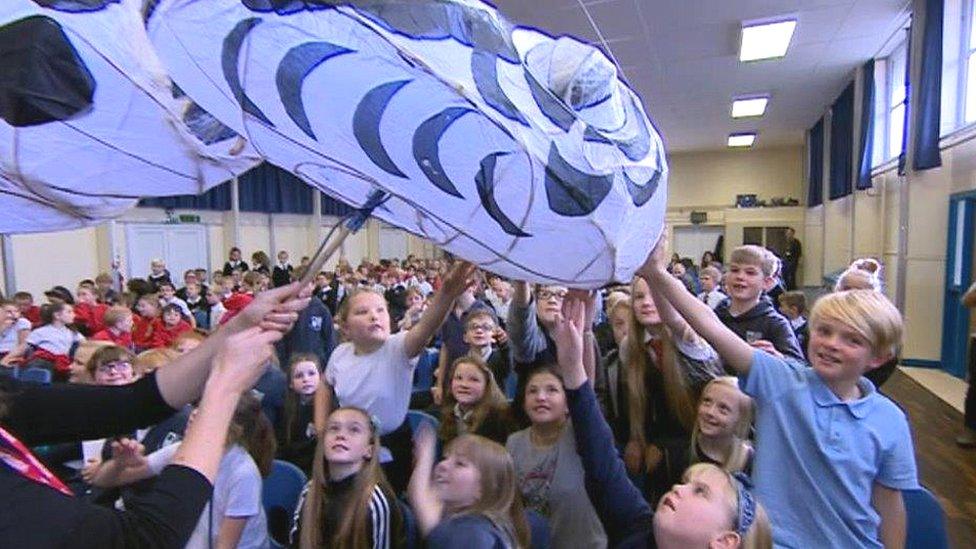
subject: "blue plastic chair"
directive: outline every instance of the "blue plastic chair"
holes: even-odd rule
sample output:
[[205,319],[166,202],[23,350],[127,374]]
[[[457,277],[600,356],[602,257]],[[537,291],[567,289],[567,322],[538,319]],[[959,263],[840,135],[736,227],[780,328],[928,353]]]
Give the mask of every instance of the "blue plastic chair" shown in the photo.
[[273,547],[284,547],[288,545],[287,536],[293,526],[293,517],[299,498],[304,487],[307,482],[307,478],[303,471],[296,466],[288,462],[280,460],[274,460],[271,475],[264,479],[262,491],[262,501],[268,521],[269,533]]
[[44,368],[34,367],[29,367],[20,372],[19,378],[21,381],[42,384],[50,384],[52,380],[52,374],[50,370]]
[[434,372],[438,366],[439,351],[432,349],[426,349],[419,357],[417,366],[414,373],[413,387],[413,391],[428,391],[432,387],[434,380]]
[[915,490],[906,490],[902,492],[907,516],[907,530],[906,549],[948,549],[949,545],[945,521],[945,514],[940,504],[933,494],[923,487]]
[[504,382],[504,389],[506,396],[510,401],[514,401],[517,392],[518,376],[513,369],[506,378]]

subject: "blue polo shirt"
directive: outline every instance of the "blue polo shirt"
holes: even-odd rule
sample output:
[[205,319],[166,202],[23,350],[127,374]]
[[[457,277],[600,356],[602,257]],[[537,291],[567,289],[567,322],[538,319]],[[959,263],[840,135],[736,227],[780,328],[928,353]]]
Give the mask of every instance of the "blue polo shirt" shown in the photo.
[[872,487],[875,482],[892,489],[903,490],[917,488],[917,473],[912,440],[907,419],[901,409],[886,397],[877,393],[872,383],[862,376],[858,384],[864,397],[854,401],[842,402],[811,368],[801,363],[782,360],[757,349],[754,355],[749,375],[739,377],[742,390],[753,398],[757,404],[755,465],[753,475],[758,497],[770,516],[776,547],[816,548],[882,547],[879,537],[880,518],[871,504]]

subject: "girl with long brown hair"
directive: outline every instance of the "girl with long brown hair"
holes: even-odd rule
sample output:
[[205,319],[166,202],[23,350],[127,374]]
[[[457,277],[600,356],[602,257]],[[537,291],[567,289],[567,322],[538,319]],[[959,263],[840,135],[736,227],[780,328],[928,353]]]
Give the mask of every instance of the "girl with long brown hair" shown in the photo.
[[484,362],[477,358],[468,355],[455,360],[451,367],[452,377],[449,383],[449,388],[441,408],[441,423],[439,433],[441,440],[446,443],[460,435],[468,433],[481,435],[494,441],[503,444],[514,429],[514,424],[510,418],[508,402],[498,385],[491,371]]
[[317,355],[309,353],[299,353],[291,356],[286,372],[289,388],[286,393],[282,420],[277,424],[278,458],[294,464],[303,470],[306,474],[310,474],[316,451],[316,433],[313,422],[314,402],[314,395],[320,382],[321,367]]
[[655,299],[645,279],[636,276],[631,287],[631,319],[626,340],[621,346],[621,360],[625,367],[624,377],[626,389],[621,396],[620,426],[615,430],[628,438],[619,442],[624,445],[624,459],[630,474],[647,476],[644,493],[655,499],[676,482],[687,465],[690,435],[695,419],[695,405],[702,388],[710,380],[723,374],[722,366],[714,350],[698,336],[664,299]]
[[529,532],[517,486],[514,465],[511,457],[503,446],[478,435],[461,435],[446,446],[444,459],[434,467],[436,438],[433,429],[425,427],[419,430],[415,438],[415,469],[407,492],[421,532],[429,549],[464,547],[468,549],[525,548],[529,546]]
[[292,547],[304,549],[329,547],[346,549],[389,548],[403,547],[406,543],[403,520],[394,494],[381,469],[379,455],[381,446],[377,427],[365,410],[353,407],[341,407],[332,412],[327,419],[324,431],[320,434],[311,480],[303,492],[296,509],[296,520],[290,536]]

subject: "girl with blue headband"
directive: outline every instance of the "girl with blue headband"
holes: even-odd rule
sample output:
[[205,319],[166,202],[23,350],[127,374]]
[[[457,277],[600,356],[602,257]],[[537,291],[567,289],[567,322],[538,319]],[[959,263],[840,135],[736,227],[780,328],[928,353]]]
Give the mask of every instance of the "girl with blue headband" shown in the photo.
[[607,532],[609,547],[617,549],[637,547],[707,547],[765,549],[772,547],[771,528],[767,516],[753,494],[749,479],[740,473],[731,474],[712,464],[696,464],[685,472],[681,481],[662,497],[653,511],[629,479],[623,462],[614,448],[612,433],[599,408],[591,381],[587,379],[583,364],[584,299],[571,291],[556,319],[553,335],[558,353],[558,364],[565,383],[571,418],[575,428],[576,444],[584,470],[586,491]]

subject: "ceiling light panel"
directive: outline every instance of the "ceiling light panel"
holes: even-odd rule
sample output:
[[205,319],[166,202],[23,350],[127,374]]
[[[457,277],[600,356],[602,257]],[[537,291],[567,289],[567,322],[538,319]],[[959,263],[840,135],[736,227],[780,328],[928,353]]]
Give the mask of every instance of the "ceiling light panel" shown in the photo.
[[786,55],[797,24],[796,19],[790,19],[770,23],[743,25],[741,32],[740,50],[739,59],[744,62],[780,58]]
[[732,104],[731,113],[732,118],[758,117],[764,114],[769,101],[769,96],[760,96],[756,97],[747,97],[735,99]]
[[728,138],[728,146],[736,148],[752,147],[756,138],[756,133],[741,133],[739,134],[731,134]]

